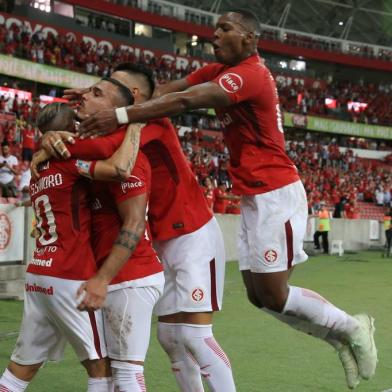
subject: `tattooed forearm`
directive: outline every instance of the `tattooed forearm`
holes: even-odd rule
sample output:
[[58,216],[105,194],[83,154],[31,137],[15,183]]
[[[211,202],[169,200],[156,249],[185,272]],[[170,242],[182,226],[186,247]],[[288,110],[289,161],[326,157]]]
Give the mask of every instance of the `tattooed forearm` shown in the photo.
[[139,126],[135,127],[136,128],[131,130],[133,131],[129,133],[130,142],[131,146],[131,155],[129,160],[127,169],[128,169],[134,166],[138,153],[140,140],[141,128],[142,128],[141,123]]
[[120,148],[116,152],[111,159],[114,165],[116,172],[116,180],[123,181],[127,179],[131,173],[136,161],[139,149],[140,135],[142,124],[131,124],[128,128],[125,138]]
[[117,238],[114,243],[114,245],[117,245],[122,247],[128,250],[131,255],[139,242],[142,234],[143,234],[144,225],[138,225],[138,226],[135,231],[128,230],[123,228],[121,229]]

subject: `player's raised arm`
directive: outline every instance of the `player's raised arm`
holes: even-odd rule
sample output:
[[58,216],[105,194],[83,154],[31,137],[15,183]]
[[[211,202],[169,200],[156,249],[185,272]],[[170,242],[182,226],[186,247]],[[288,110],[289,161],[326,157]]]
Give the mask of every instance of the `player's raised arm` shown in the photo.
[[78,169],[81,174],[85,176],[96,180],[109,181],[124,181],[128,179],[134,166],[138,154],[140,138],[140,134],[144,124],[138,123],[129,125],[121,145],[109,159],[93,162],[78,160],[77,163]]
[[95,276],[91,278],[86,282],[82,284],[78,291],[79,296],[83,295],[83,299],[78,307],[81,310],[95,310],[102,307],[106,298],[108,285],[130,258],[146,229],[146,221],[145,217],[147,202],[147,194],[145,193],[123,201],[117,205],[118,211],[121,219],[123,223],[117,238],[114,243],[111,252]]
[[218,84],[211,82],[207,82],[189,88],[181,92],[170,93],[143,103],[130,106],[113,109],[102,110],[91,116],[84,119],[81,124],[79,130],[85,137],[99,133],[104,130],[108,131],[114,129],[120,125],[135,122],[144,122],[155,118],[159,118],[176,115],[185,111],[202,108],[217,107],[223,107],[231,105],[231,100],[222,88]]

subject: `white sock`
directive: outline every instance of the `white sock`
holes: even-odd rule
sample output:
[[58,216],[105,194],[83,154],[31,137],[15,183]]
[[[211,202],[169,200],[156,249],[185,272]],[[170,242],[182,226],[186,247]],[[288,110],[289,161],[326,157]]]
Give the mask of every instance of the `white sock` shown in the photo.
[[345,312],[336,307],[317,293],[311,290],[293,286],[290,286],[287,300],[281,316],[289,316],[285,322],[297,329],[327,341],[333,345],[338,341],[343,342],[358,328],[359,324],[357,320]]
[[21,380],[16,377],[6,368],[1,378],[0,379],[0,392],[24,392],[27,387],[29,383],[25,381]]
[[142,365],[138,365],[126,362],[112,360],[111,363],[112,375],[115,388],[115,391],[138,392],[147,392],[144,378],[144,368]]
[[178,385],[182,392],[204,392],[199,365],[190,353],[186,349],[181,338],[181,324],[158,322],[158,339],[161,345],[170,358],[172,371],[176,379]]
[[113,390],[112,378],[111,377],[107,377],[95,378],[89,377],[88,380],[88,387],[87,392],[112,392]]
[[211,325],[182,324],[181,333],[186,348],[190,351],[197,361],[200,367],[203,376],[212,392],[235,392],[236,390],[234,382],[230,363],[228,358],[213,336]]

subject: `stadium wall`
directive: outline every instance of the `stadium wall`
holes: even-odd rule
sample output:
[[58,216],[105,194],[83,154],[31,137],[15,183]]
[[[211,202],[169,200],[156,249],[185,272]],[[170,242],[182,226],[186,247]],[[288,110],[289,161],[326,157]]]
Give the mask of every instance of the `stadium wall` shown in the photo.
[[[31,258],[35,245],[35,239],[31,236],[34,216],[31,208],[16,208],[11,205],[0,205],[0,256],[0,298],[24,299],[24,278],[26,265]],[[384,231],[380,222],[367,220],[358,220],[336,219],[331,221],[330,244],[334,240],[343,240],[344,251],[356,251],[382,247],[385,242]],[[241,216],[228,214],[215,214],[222,230],[225,243],[226,261],[238,260],[235,237],[236,238]],[[305,244],[305,249],[313,249],[312,237],[317,223],[315,218],[309,218]],[[12,250],[7,248],[13,244]]]
[[[343,247],[345,251],[357,251],[382,247],[385,242],[385,235],[380,222],[376,221],[361,219],[349,220],[351,219],[331,219],[331,230],[329,234],[330,245],[333,240],[343,240]],[[238,256],[235,239],[239,228],[240,220],[239,215],[223,214],[215,214],[222,230],[225,243],[226,257],[227,261],[237,260]],[[317,222],[315,218],[309,218],[307,231],[305,241],[305,250],[309,250],[313,249],[313,236]]]

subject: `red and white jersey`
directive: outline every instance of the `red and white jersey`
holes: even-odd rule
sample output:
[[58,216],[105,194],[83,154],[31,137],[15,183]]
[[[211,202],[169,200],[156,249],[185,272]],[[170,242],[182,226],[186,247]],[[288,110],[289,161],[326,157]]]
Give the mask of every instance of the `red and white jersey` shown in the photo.
[[31,179],[29,191],[37,222],[38,237],[36,241],[36,249],[26,271],[35,274],[53,276],[59,278],[75,280],[88,280],[96,271],[96,264],[90,241],[91,223],[91,217],[88,193],[90,180],[81,177],[77,169],[75,159],[65,161],[51,160],[40,166],[40,179]]
[[213,82],[219,85],[226,93],[233,104],[223,108],[216,108],[217,115],[225,129],[224,138],[230,153],[230,166],[229,170],[233,183],[233,192],[242,195],[249,195],[265,193],[297,181],[299,177],[296,168],[285,152],[285,145],[281,115],[277,90],[273,77],[258,55],[253,55],[244,60],[240,64],[231,67],[226,65],[215,63],[207,65],[194,72],[187,77],[187,82],[191,86],[207,82]]
[[[98,267],[100,267],[110,252],[122,226],[122,222],[118,212],[117,205],[129,199],[142,194],[149,194],[151,174],[150,167],[147,158],[140,152],[138,156],[132,173],[127,182],[105,182],[97,181],[93,183],[92,220],[92,231],[93,247],[97,262]],[[163,271],[162,266],[152,246],[150,234],[147,226],[146,233],[141,239],[127,263],[122,268],[118,274],[110,284],[113,285],[144,278]]]
[[[141,149],[147,157],[151,167],[151,189],[148,214],[151,232],[154,240],[166,240],[196,231],[210,220],[212,216],[202,191],[183,153],[175,130],[170,121],[165,119],[151,121],[143,128],[141,136]],[[119,146],[123,140],[125,128],[120,128],[119,132],[100,138],[77,141],[75,145],[70,145],[69,149],[72,155],[84,159],[102,159],[110,157]]]

